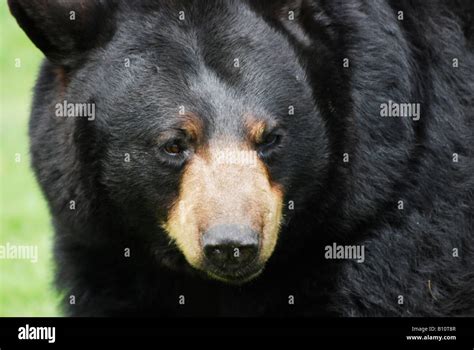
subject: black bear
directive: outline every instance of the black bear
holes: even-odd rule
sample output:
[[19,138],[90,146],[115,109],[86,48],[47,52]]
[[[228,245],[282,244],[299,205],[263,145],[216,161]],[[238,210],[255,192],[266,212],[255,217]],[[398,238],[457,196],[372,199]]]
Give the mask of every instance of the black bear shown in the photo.
[[63,1],[9,0],[10,9],[21,27],[46,56],[36,87],[30,125],[32,165],[50,206],[54,226],[57,282],[64,295],[65,314],[77,316],[442,316],[474,315],[473,147],[474,143],[474,55],[473,6],[471,1],[421,1],[309,0],[273,1],[217,0]]

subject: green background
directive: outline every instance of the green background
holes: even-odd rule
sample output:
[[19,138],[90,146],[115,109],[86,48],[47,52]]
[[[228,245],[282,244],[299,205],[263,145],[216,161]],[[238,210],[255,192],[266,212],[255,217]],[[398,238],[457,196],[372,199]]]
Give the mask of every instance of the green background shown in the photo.
[[[31,168],[28,141],[28,121],[34,84],[43,55],[28,39],[9,12],[6,1],[0,1],[0,244],[38,245],[38,260],[35,264],[27,260],[0,259],[0,316],[58,316],[58,296],[53,287],[54,266],[52,262],[52,227],[46,203],[36,182]],[[15,161],[19,154],[21,158],[20,162]],[[20,66],[15,66],[19,58]]]

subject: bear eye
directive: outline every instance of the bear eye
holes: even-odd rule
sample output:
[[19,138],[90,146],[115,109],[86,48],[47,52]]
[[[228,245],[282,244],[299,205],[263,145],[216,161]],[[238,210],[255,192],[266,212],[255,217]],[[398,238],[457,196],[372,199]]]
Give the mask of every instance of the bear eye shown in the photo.
[[280,139],[281,135],[280,135],[272,133],[268,135],[267,135],[260,144],[260,146],[269,147],[278,143]]
[[283,136],[279,133],[275,132],[271,132],[264,136],[264,137],[258,144],[258,152],[260,156],[265,157],[269,156],[274,149],[280,144],[282,137]]
[[163,148],[164,152],[171,156],[178,156],[184,152],[185,151],[185,147],[177,140],[173,140],[164,145]]

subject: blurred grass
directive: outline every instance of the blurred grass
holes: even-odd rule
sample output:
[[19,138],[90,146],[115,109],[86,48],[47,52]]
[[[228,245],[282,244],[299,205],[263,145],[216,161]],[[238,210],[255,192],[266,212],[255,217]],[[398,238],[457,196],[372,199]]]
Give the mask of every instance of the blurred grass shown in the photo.
[[[52,254],[52,229],[46,203],[42,196],[31,169],[28,145],[28,121],[32,95],[32,91],[42,57],[41,53],[28,39],[9,12],[6,1],[0,1],[0,244],[38,245],[38,260],[35,264],[27,260],[16,260],[0,259],[0,316],[58,316],[57,301],[58,297],[52,285],[53,273]],[[15,67],[15,59],[21,59],[21,67]],[[20,162],[14,161],[18,153],[22,157]]]

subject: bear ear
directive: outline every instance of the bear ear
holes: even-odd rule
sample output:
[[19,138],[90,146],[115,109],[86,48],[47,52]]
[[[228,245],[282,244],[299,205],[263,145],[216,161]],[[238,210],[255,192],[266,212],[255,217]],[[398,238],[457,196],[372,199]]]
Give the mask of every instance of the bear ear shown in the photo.
[[252,4],[255,8],[265,15],[268,19],[276,25],[282,28],[292,36],[293,36],[296,41],[305,46],[310,45],[310,40],[306,33],[308,24],[312,17],[314,5],[311,1],[305,0],[263,0]]
[[111,37],[115,29],[114,10],[117,4],[113,1],[93,0],[8,0],[10,10],[20,26],[36,46],[54,63],[67,66],[72,65],[79,60],[91,49],[105,44]]

